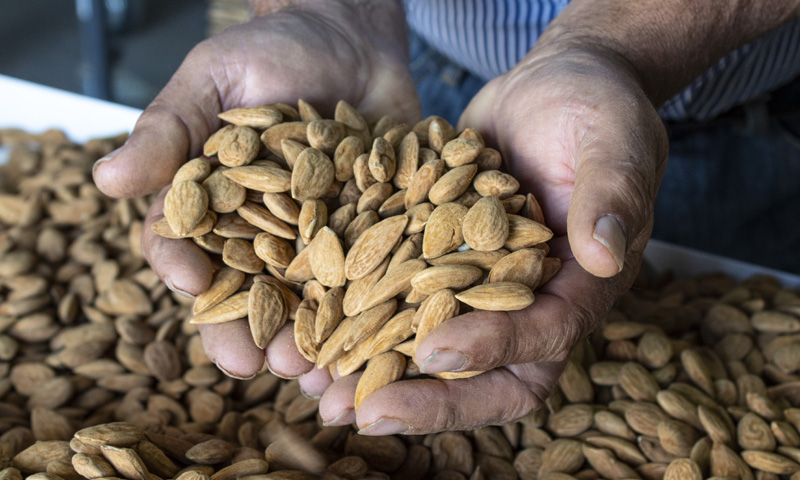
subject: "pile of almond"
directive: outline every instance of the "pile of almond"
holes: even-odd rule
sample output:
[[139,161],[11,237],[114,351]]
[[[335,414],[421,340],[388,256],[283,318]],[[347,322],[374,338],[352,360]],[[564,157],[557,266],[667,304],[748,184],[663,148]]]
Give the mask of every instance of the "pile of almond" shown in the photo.
[[[244,382],[225,376],[206,358],[193,319],[192,303],[166,289],[143,259],[139,240],[149,199],[115,200],[105,197],[91,183],[91,166],[96,159],[120,145],[125,136],[76,145],[56,130],[37,135],[0,129],[0,154],[9,160],[0,169],[0,480],[163,479],[197,480],[342,479],[498,479],[553,480],[617,478],[696,480],[704,478],[795,479],[800,476],[800,294],[763,275],[739,283],[722,275],[675,279],[665,276],[644,281],[619,301],[600,329],[574,351],[556,388],[543,407],[515,422],[468,431],[411,436],[364,437],[350,427],[324,427],[317,412],[319,401],[302,396],[297,380],[284,381],[265,371]],[[411,362],[400,375],[408,379],[420,375]],[[385,356],[372,360],[381,370]]]
[[[512,176],[499,170],[502,162],[499,152],[486,146],[475,129],[459,133],[442,117],[430,117],[411,127],[386,115],[372,126],[347,102],[338,102],[334,119],[323,119],[313,107],[301,99],[298,110],[283,103],[224,111],[219,117],[229,123],[211,136],[204,146],[204,156],[191,160],[176,173],[164,203],[164,218],[152,225],[154,232],[171,239],[189,238],[211,254],[220,255],[225,267],[216,272],[212,286],[194,302],[194,324],[220,323],[247,317],[255,343],[263,349],[287,320],[294,321],[295,341],[301,353],[312,362],[346,376],[371,361],[360,384],[357,404],[372,391],[401,378],[421,339],[437,325],[469,309],[518,310],[534,303],[533,291],[556,273],[561,262],[546,256],[552,232],[543,224],[542,212],[533,196],[518,194],[519,184]],[[471,376],[481,372],[438,375],[447,378]]]

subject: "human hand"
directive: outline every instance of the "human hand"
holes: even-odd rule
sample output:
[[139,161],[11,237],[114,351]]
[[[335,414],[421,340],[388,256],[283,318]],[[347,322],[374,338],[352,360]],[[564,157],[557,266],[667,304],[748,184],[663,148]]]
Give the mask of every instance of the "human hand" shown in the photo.
[[488,84],[473,100],[461,118],[461,126],[476,127],[488,141],[500,149],[511,173],[540,200],[548,226],[555,232],[550,253],[562,259],[562,270],[538,291],[535,303],[524,310],[511,312],[473,312],[444,322],[422,340],[416,352],[423,373],[482,370],[479,376],[460,380],[416,379],[397,382],[376,391],[361,403],[357,415],[353,411],[354,378],[339,379],[326,391],[319,409],[323,419],[338,425],[356,421],[363,434],[421,433],[470,428],[512,421],[541,406],[556,384],[572,348],[595,327],[617,297],[632,284],[651,230],[653,203],[667,159],[667,137],[662,123],[628,64],[607,51],[569,48],[536,50],[512,71]]
[[[318,108],[325,118],[331,118],[336,101],[343,99],[355,107],[369,120],[386,112],[413,124],[420,115],[419,102],[408,69],[402,4],[393,0],[370,2],[311,0],[258,18],[203,42],[193,49],[168,84],[144,112],[127,142],[122,148],[97,163],[94,170],[95,182],[104,193],[114,197],[133,197],[163,190],[148,212],[142,242],[145,257],[159,277],[174,291],[194,297],[209,288],[213,267],[207,255],[190,240],[169,240],[151,232],[150,225],[163,216],[163,197],[175,172],[185,161],[200,155],[204,141],[222,124],[216,114],[229,109],[271,102],[295,103],[301,97]],[[265,353],[253,343],[246,319],[223,324],[199,326],[205,349],[211,360],[231,376],[246,378],[256,374],[264,365]],[[265,351],[269,367],[280,376],[295,377],[311,369],[312,365],[296,351],[290,326],[285,326]],[[307,381],[324,385],[331,380],[314,369]]]

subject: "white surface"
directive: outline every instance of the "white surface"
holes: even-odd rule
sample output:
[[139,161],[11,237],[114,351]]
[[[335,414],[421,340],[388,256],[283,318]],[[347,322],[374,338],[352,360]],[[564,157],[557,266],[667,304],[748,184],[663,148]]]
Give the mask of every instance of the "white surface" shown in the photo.
[[[40,132],[50,128],[61,128],[73,141],[84,142],[91,138],[114,135],[132,129],[141,112],[140,110],[63,91],[0,75],[0,128],[14,127],[33,132]],[[785,286],[792,288],[800,288],[800,277],[782,272],[711,254],[677,246],[652,239],[645,252],[645,260],[659,272],[672,270],[677,276],[688,276],[712,272],[724,272],[740,280],[758,274],[769,274],[781,279]],[[3,156],[0,151],[0,164]]]
[[84,142],[92,138],[116,135],[123,132],[129,132],[133,127],[141,112],[137,109],[92,98],[36,84],[6,76],[0,75],[0,128],[19,128],[36,134],[50,128],[59,128],[64,130],[70,139],[76,142]]

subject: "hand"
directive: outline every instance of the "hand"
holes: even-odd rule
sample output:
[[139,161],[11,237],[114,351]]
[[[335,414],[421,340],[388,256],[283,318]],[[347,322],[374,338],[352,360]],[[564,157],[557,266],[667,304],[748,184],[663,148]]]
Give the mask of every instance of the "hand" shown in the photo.
[[[200,294],[209,287],[213,270],[209,257],[190,240],[168,240],[155,235],[148,227],[163,216],[163,196],[176,170],[186,161],[199,155],[207,137],[222,125],[216,114],[228,109],[272,102],[296,103],[300,97],[312,104],[327,118],[333,118],[334,104],[342,98],[358,109],[370,121],[387,112],[412,124],[420,115],[419,101],[409,72],[402,7],[399,2],[383,0],[366,4],[361,2],[318,0],[266,15],[201,43],[191,51],[171,80],[141,116],[130,138],[121,149],[97,163],[94,172],[95,182],[104,193],[116,197],[133,197],[164,189],[147,214],[142,243],[145,256],[156,273],[172,290],[191,297]],[[218,325],[200,326],[206,353],[229,375],[245,378],[255,375],[264,365],[265,353],[254,344],[245,319]],[[265,351],[269,366],[279,376],[296,377],[313,367],[295,349],[291,328],[286,326]],[[327,385],[331,380],[314,369],[307,382]]]
[[484,374],[466,379],[447,381],[427,379],[401,381],[378,390],[361,404],[357,415],[353,412],[352,394],[356,381],[348,378],[336,381],[323,396],[320,411],[323,419],[338,425],[356,421],[363,434],[420,433],[469,428],[514,421],[540,406],[554,388],[572,348],[598,324],[615,299],[631,285],[651,230],[653,203],[668,155],[665,128],[627,63],[605,51],[573,48],[557,51],[545,48],[533,51],[518,67],[489,83],[473,100],[461,118],[461,126],[477,127],[489,142],[499,147],[512,174],[540,200],[548,225],[553,229],[552,254],[562,259],[562,270],[536,294],[536,302],[525,310],[505,313],[473,312],[442,323],[420,343],[417,353],[423,372],[486,370]]

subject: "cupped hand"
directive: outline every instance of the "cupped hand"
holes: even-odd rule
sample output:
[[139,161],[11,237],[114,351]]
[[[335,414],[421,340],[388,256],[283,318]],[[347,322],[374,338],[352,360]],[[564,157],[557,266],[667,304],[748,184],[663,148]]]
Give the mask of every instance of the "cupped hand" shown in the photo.
[[[420,115],[419,101],[409,72],[402,7],[392,0],[365,3],[321,0],[317,2],[305,2],[307,9],[291,8],[260,17],[203,42],[194,48],[166,86],[142,114],[125,146],[95,164],[94,180],[103,193],[116,197],[132,197],[152,193],[168,185],[177,169],[186,161],[201,154],[204,141],[222,125],[216,114],[229,109],[273,102],[296,103],[300,97],[313,105],[327,118],[332,118],[335,103],[341,98],[354,106],[369,120],[389,112],[396,117],[413,124]],[[163,216],[164,191],[148,212],[142,243],[145,256],[156,273],[174,291],[191,297],[200,294],[209,287],[213,270],[207,255],[190,240],[173,240],[161,238],[148,227]],[[264,366],[265,353],[254,344],[245,319],[218,325],[202,326],[200,330],[207,355],[230,375],[247,379]],[[295,349],[291,329],[286,326],[267,348],[266,357],[272,370],[281,376],[296,377],[312,368]],[[313,372],[307,381],[316,386],[330,381]]]
[[472,312],[442,323],[421,342],[416,353],[423,373],[481,370],[486,372],[471,378],[455,380],[413,379],[390,384],[365,399],[355,414],[352,399],[353,380],[337,381],[324,394],[320,408],[323,419],[336,425],[356,421],[363,434],[420,433],[469,428],[514,421],[540,406],[555,386],[572,348],[594,328],[616,300],[632,283],[652,227],[653,203],[667,159],[667,140],[664,126],[627,63],[605,50],[567,49],[555,52],[543,49],[533,52],[513,70],[489,83],[473,100],[461,118],[461,126],[477,127],[488,141],[500,149],[511,173],[540,201],[547,223],[555,233],[550,252],[562,260],[562,270],[537,292],[535,303],[524,310],[509,312]]

